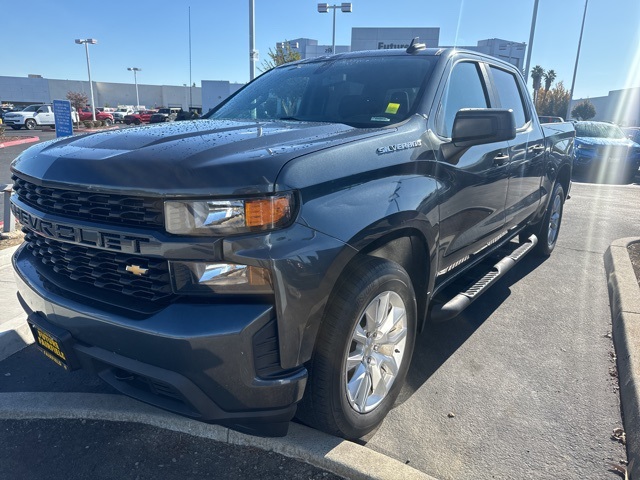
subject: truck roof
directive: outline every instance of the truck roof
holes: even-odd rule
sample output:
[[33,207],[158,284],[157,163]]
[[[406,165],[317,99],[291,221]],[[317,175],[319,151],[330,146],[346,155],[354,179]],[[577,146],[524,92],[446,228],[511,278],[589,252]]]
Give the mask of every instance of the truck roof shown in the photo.
[[477,51],[454,47],[441,47],[437,48],[423,48],[408,54],[408,49],[390,49],[366,50],[349,52],[306,59],[281,65],[279,68],[290,66],[293,64],[303,64],[328,61],[339,59],[375,57],[390,56],[438,56],[446,58],[459,54],[463,54],[478,58],[484,58],[495,63],[499,63],[507,67],[517,70],[517,67],[510,63],[493,56],[482,53]]

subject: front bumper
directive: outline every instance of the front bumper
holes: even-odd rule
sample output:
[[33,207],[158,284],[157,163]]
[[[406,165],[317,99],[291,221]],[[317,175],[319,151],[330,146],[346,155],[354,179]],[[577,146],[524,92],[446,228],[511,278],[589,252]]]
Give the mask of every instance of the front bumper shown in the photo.
[[262,378],[258,375],[261,363],[278,354],[278,333],[273,306],[267,303],[174,303],[142,320],[131,319],[67,298],[45,284],[34,268],[34,258],[26,248],[20,248],[13,257],[19,300],[32,319],[46,329],[48,323],[69,332],[73,340],[72,346],[82,366],[92,370],[121,392],[150,404],[203,421],[220,423],[254,434],[280,435],[286,433],[286,425],[293,416],[306,384],[307,372],[303,367],[285,371]]

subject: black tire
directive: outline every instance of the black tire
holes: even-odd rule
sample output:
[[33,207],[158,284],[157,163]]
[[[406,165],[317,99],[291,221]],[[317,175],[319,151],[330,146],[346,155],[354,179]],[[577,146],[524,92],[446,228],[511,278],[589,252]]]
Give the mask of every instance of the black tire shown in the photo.
[[[298,408],[298,418],[311,426],[331,434],[349,439],[360,438],[378,427],[393,406],[401,389],[410,364],[414,346],[417,322],[416,301],[410,278],[404,269],[396,263],[373,257],[362,257],[339,280],[330,299],[316,342],[314,353],[308,365],[309,376],[304,397]],[[378,319],[393,318],[404,309],[405,315],[390,323],[380,322],[372,333],[371,326],[375,321],[368,322],[364,312],[376,310],[382,305],[386,306],[385,311]],[[348,357],[352,366],[347,366]]]
[[131,121],[130,120],[126,120],[123,122],[127,125],[130,125],[131,123]]
[[11,128],[15,130],[19,130],[23,127],[19,125],[11,125]]
[[142,123],[141,120],[137,119],[135,119],[134,122],[135,125],[140,125]]
[[26,119],[25,121],[25,125],[24,125],[27,130],[34,130],[37,124],[35,120],[31,119]]
[[553,251],[556,245],[561,225],[565,196],[562,184],[556,183],[552,191],[552,194],[547,209],[543,218],[539,223],[526,229],[520,236],[521,241],[529,237],[532,233],[536,235],[538,239],[534,252],[540,256],[549,256]]
[[107,120],[104,120],[104,125],[107,127],[111,126],[113,123],[113,121],[109,119],[105,119]]

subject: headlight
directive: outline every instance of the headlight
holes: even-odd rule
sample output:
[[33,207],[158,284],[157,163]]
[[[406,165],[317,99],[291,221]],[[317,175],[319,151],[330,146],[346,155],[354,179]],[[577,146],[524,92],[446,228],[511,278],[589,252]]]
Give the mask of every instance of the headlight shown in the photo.
[[231,200],[203,200],[185,201],[181,200],[165,202],[165,226],[168,233],[186,235],[201,235],[232,234],[245,232],[270,230],[282,227],[289,223],[293,217],[293,195],[289,193],[266,197]]
[[577,149],[582,150],[593,150],[596,148],[592,145],[578,144],[576,146]]

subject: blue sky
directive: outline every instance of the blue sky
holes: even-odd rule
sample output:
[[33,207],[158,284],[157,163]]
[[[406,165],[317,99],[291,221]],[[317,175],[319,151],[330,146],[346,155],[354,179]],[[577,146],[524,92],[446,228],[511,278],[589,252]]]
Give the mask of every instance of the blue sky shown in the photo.
[[[133,83],[132,73],[125,69],[132,66],[143,68],[138,77],[138,83],[180,85],[189,82],[188,30],[188,7],[191,6],[192,48],[192,79],[199,86],[201,80],[226,80],[245,83],[249,77],[248,33],[249,0],[208,0],[174,1],[158,0],[50,1],[11,2],[4,0],[1,8],[3,45],[0,51],[0,75],[13,76],[39,74],[47,78],[87,80],[84,47],[74,44],[74,38],[96,38],[99,43],[90,47],[92,79],[96,81]],[[478,40],[494,37],[528,43],[534,0],[353,0],[353,14],[337,13],[336,44],[350,45],[351,27],[440,27],[440,45],[475,45]],[[640,0],[589,0],[589,4],[574,98],[602,96],[612,90],[640,85]],[[531,65],[555,70],[566,86],[570,86],[585,0],[540,0]],[[277,41],[303,37],[316,39],[322,44],[331,44],[332,15],[318,13],[313,0],[256,0],[256,45],[262,62]]]

